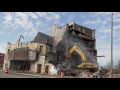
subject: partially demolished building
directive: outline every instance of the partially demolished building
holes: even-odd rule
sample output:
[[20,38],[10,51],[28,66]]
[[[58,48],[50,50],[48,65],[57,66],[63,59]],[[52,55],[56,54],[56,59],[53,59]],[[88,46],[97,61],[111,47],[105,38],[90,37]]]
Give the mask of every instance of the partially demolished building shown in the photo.
[[[36,37],[35,37],[33,41],[27,42],[18,42],[15,44],[10,44],[9,42],[6,50],[6,54],[4,60],[4,65],[3,69],[7,68],[8,66],[10,70],[15,70],[19,71],[21,70],[23,71],[27,71],[37,73],[50,73],[49,71],[51,66],[53,65],[57,67],[61,67],[65,65],[66,59],[65,53],[71,48],[75,45],[81,48],[87,57],[87,61],[95,63],[97,65],[98,65],[97,60],[97,51],[95,46],[96,44],[95,34],[95,30],[90,29],[76,24],[72,22],[60,27],[58,25],[54,25],[52,28],[51,32],[51,36],[49,36],[40,32],[38,32]],[[75,52],[73,52],[69,62],[69,69],[77,68],[75,67],[82,62],[81,57]]]
[[[88,63],[89,62],[93,62],[97,65],[98,65],[97,60],[97,56],[96,58],[97,54],[96,45],[95,30],[90,29],[76,24],[72,22],[64,26],[60,27],[56,25],[53,26],[51,32],[51,37],[53,37],[54,41],[53,45],[53,49],[51,53],[50,54],[53,54],[53,50],[55,52],[53,56],[57,56],[55,57],[57,58],[49,60],[54,63],[54,65],[58,66],[56,65],[60,64],[64,64],[64,63],[66,59],[65,53],[74,46],[76,45],[76,46],[80,47],[85,54],[87,58]],[[70,60],[71,68],[74,68],[75,67],[82,62],[81,57],[77,54],[79,53],[73,52],[71,57]],[[49,55],[51,56],[53,55]]]

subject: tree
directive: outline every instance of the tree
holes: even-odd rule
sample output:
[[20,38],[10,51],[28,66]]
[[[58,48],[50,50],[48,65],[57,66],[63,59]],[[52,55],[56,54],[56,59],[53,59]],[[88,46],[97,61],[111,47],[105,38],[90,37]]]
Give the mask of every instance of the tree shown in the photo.
[[107,64],[102,68],[108,69],[106,70],[110,71],[110,63],[109,63]]
[[120,71],[120,58],[118,61],[118,65],[117,66]]

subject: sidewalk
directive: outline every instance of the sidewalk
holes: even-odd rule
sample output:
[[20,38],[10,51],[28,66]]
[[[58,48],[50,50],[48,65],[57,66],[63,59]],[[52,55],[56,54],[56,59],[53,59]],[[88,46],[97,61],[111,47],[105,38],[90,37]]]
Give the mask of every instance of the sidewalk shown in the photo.
[[[23,73],[10,71],[9,74],[24,75],[27,76],[32,76],[42,78],[62,78],[59,76],[57,76],[45,75],[34,73],[36,74],[30,73]],[[74,78],[76,77],[72,77],[64,76],[64,78]]]
[[60,78],[57,76],[51,76],[38,74],[33,74],[29,73],[31,74],[25,73],[21,73],[13,72],[9,72],[10,74],[23,75],[28,76],[32,76],[42,78]]

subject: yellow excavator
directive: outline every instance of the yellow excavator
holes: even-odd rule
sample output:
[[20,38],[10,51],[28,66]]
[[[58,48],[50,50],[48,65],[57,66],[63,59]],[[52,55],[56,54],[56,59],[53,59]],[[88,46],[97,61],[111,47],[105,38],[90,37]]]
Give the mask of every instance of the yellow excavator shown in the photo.
[[66,53],[66,57],[69,58],[70,58],[72,53],[74,52],[72,51],[76,51],[81,57],[82,61],[82,63],[76,67],[81,68],[85,69],[83,68],[88,69],[97,69],[99,67],[97,66],[93,63],[87,62],[86,56],[79,47],[75,46],[74,46]]

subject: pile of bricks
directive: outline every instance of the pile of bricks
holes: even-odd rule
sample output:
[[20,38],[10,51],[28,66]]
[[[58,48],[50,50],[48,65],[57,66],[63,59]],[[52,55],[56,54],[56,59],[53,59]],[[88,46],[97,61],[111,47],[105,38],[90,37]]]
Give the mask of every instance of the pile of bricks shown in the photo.
[[81,70],[65,70],[65,76],[78,76],[83,72]]

